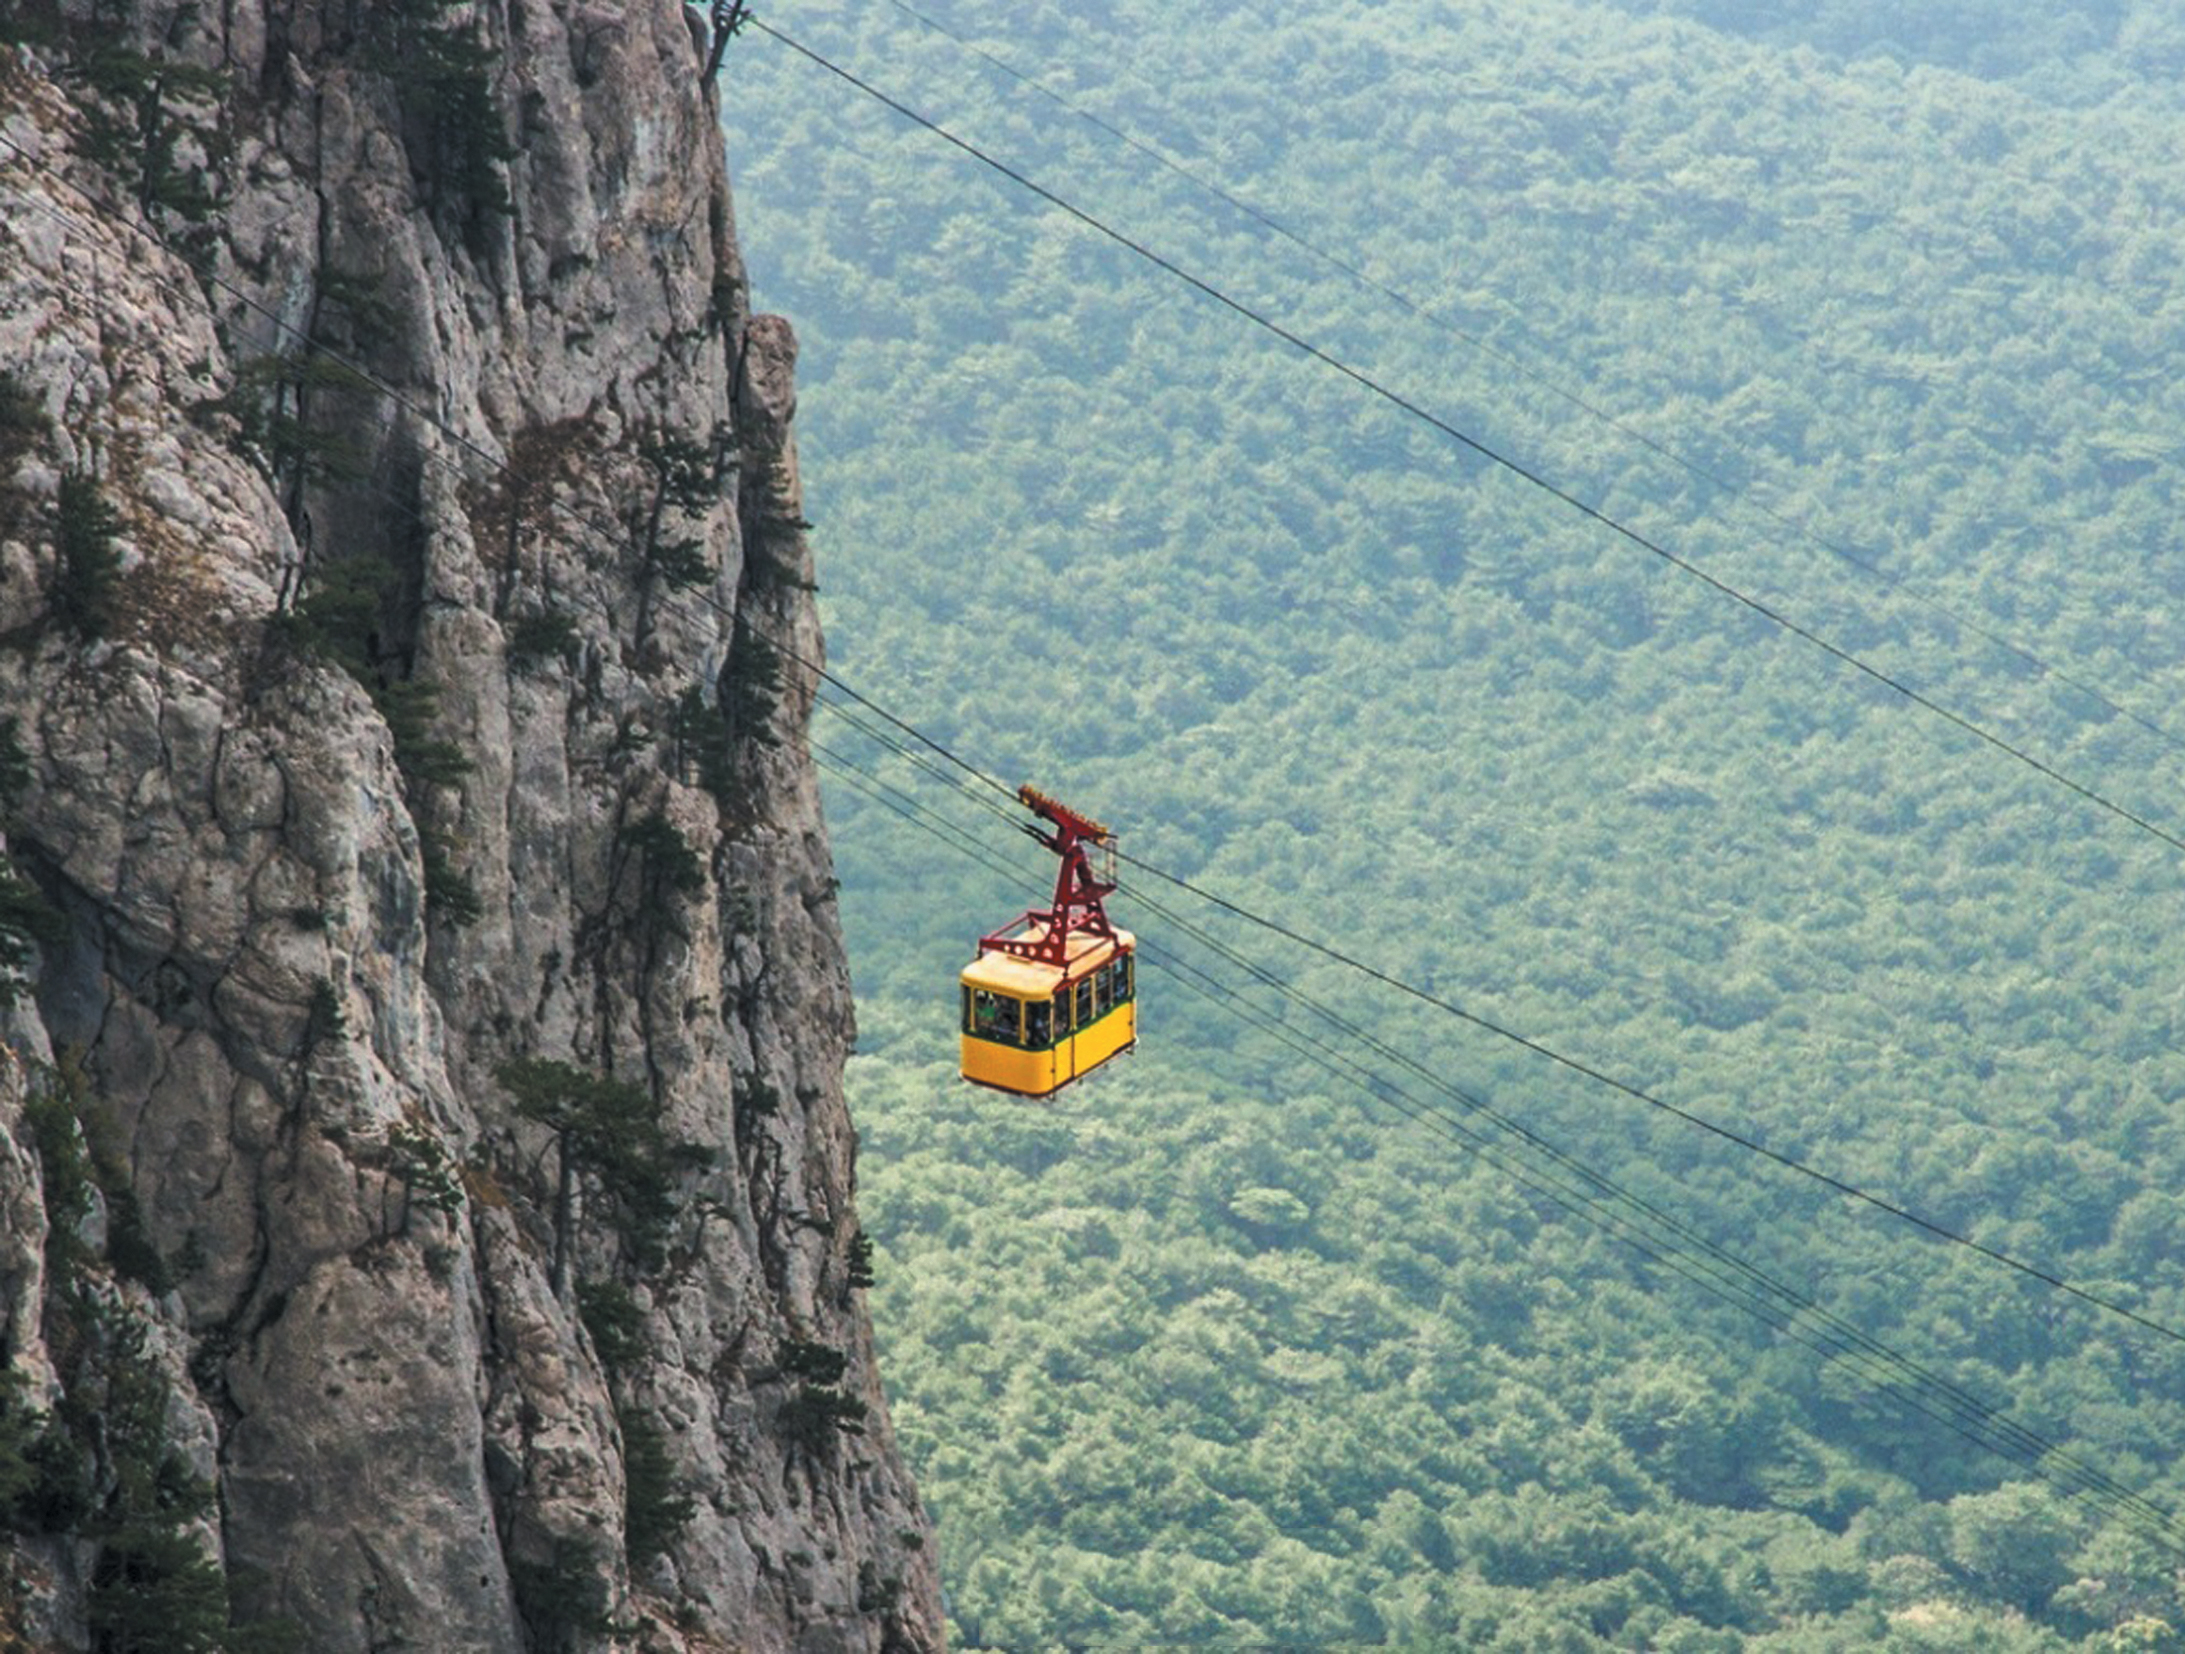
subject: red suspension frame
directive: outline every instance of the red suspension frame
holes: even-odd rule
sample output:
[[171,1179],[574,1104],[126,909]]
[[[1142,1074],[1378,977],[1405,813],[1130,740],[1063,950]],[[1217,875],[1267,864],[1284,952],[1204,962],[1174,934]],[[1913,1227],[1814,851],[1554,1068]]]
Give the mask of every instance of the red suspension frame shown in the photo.
[[[1051,909],[1028,909],[1017,923],[980,939],[979,953],[997,952],[1058,967],[1067,965],[1069,937],[1078,933],[1113,939],[1116,933],[1104,910],[1103,901],[1117,886],[1094,875],[1086,846],[1113,847],[1114,837],[1104,825],[1063,805],[1025,783],[1018,792],[1019,801],[1055,828],[1051,834],[1027,823],[1024,830],[1061,858]],[[1010,933],[1035,926],[1039,934],[1024,940]]]

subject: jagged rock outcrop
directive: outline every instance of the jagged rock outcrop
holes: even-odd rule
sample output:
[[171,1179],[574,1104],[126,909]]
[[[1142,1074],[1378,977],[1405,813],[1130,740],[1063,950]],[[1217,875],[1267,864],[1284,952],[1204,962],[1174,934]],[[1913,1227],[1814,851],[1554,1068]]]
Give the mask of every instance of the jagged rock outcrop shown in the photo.
[[0,1072],[0,1325],[16,1388],[0,1393],[0,1492],[19,1586],[0,1623],[36,1647],[139,1646],[122,1615],[193,1573],[139,1530],[179,1534],[219,1569],[238,1624],[284,1621],[314,1651],[934,1650],[942,1639],[929,1529],[894,1447],[874,1370],[840,1072],[852,1014],[805,726],[821,654],[792,438],[794,340],[782,322],[748,316],[701,33],[670,0],[398,0],[352,8],[306,0],[138,0],[125,18],[72,1],[10,10],[0,83],[0,699],[28,763],[8,792],[8,856],[50,906],[30,965]]

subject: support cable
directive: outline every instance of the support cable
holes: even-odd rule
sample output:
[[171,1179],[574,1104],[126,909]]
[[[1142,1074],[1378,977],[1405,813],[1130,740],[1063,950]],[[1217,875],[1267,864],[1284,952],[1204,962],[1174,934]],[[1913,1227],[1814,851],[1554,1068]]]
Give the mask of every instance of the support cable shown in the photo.
[[[1965,717],[1623,524],[1298,335],[1074,205],[753,16],[748,26],[777,40],[1085,224],[1261,328],[1467,448],[1883,686],[2041,774],[2101,810],[2184,852],[2185,839]],[[473,441],[441,416],[312,338],[221,277],[207,279],[276,327],[345,368],[496,471],[511,475],[508,463]],[[867,700],[863,703],[964,771],[1007,793],[1007,789],[942,745]],[[786,656],[861,701],[859,693],[745,618],[744,622]],[[735,621],[738,612],[703,593],[663,593],[663,603],[683,596]],[[38,166],[40,158],[2,131],[0,143]],[[144,226],[118,220],[166,253],[165,243]],[[551,509],[586,523],[590,520],[562,501],[550,501]],[[31,206],[66,224],[66,215],[34,200]]]
[[[1186,960],[1141,938],[1140,951],[1181,985],[1424,1129],[1482,1159],[1539,1197],[1795,1343],[1858,1374],[1901,1405],[1988,1451],[2018,1462],[2068,1496],[2084,1496],[2137,1523],[2151,1537],[2185,1555],[2185,1526],[2160,1505],[2134,1492],[2089,1462],[2013,1421],[1957,1384],[1899,1352],[1566,1153],[1530,1130],[1172,913],[1150,904],[1151,910],[1284,999],[1312,1011],[1336,1030],[1337,1044],[1295,1028]],[[1404,1068],[1519,1145],[1507,1148],[1449,1111],[1422,1101],[1343,1048],[1345,1041]],[[880,801],[925,831],[932,813],[898,793]],[[991,865],[955,828],[935,836]],[[829,750],[823,761],[836,774],[863,769]]]
[[1730,478],[1681,452],[1580,393],[1562,385],[1426,304],[1296,231],[1213,180],[1170,158],[1158,145],[1139,138],[1067,98],[958,31],[899,0],[887,0],[891,8],[947,39],[1008,77],[1214,198],[1314,259],[1482,355],[1782,528],[1926,607],[2045,676],[2049,676],[2174,747],[2185,750],[2185,738],[2119,702],[2098,687],[1958,611],[1911,580],[1861,555],[1802,520],[1746,493]]
[[1306,935],[1180,877],[1119,850],[1118,859],[1228,913],[1411,998],[1676,1119],[1921,1230],[1939,1240],[1971,1250],[1985,1258],[2172,1341],[2185,1345],[2185,1332],[1999,1250],[1659,1096],[1380,969],[1350,953]]
[[1312,360],[1332,370],[1406,416],[1424,424],[1477,457],[1506,472],[1885,689],[2027,767],[2103,811],[2184,852],[2185,838],[2113,799],[1801,623],[1774,604],[1746,592],[1555,483],[1541,471],[1507,455],[1280,322],[1074,203],[759,18],[751,21],[754,28],[1092,230]]
[[[1590,1195],[1545,1173],[1370,1069],[1257,1008],[1248,1009],[1219,983],[1142,939],[1141,952],[1192,991],[1276,1039],[1310,1064],[1361,1089],[1423,1129],[1479,1158],[1540,1198],[1784,1338],[1843,1366],[1904,1407],[1983,1449],[2020,1464],[2067,1496],[2083,1496],[2140,1525],[2149,1536],[2185,1557],[2185,1523],[2087,1461],[2006,1417],[2001,1410],[1882,1342],[1601,1175],[1592,1172],[1524,1127],[1514,1127],[1522,1141],[1598,1192]],[[1437,1089],[1464,1098],[1500,1125],[1512,1122],[1434,1076],[1413,1059],[1401,1060]],[[1625,1215],[1631,1206],[1661,1221],[1685,1246],[1648,1231],[1646,1218]]]
[[[1309,936],[1119,849],[1118,860],[1189,895],[1383,985],[1682,1122],[1916,1228],[1945,1243],[1959,1246],[2043,1285],[2176,1343],[2185,1344],[2185,1332],[1970,1236],[1632,1084],[1374,966],[1358,956]],[[1186,922],[1154,903],[1142,887],[1125,887],[1123,893],[1181,926]],[[842,709],[822,698],[818,704],[842,716]],[[869,737],[879,738],[872,726],[859,725]]]
[[[1341,952],[1288,931],[1278,923],[1264,919],[1240,907],[1184,883],[1127,855],[1122,859],[1153,875],[1172,881],[1191,893],[1218,903],[1238,915],[1302,943],[1389,984],[1652,1105],[1864,1201],[1953,1243],[1963,1245],[2057,1289],[2184,1343],[2185,1334],[2068,1283],[2053,1274],[2028,1265],[1873,1196],[1727,1130],[1651,1097],[1577,1061],[1564,1057],[1526,1038],[1434,998],[1409,985],[1375,971]],[[866,710],[918,743],[960,773],[1002,797],[1015,798],[1014,790],[949,748],[918,730],[914,725],[898,717],[842,680],[816,661],[770,635],[765,630],[756,625],[749,616],[703,592],[679,591],[674,588],[660,594],[663,605],[678,599],[698,604],[713,611],[716,615],[744,625],[767,640],[779,652],[813,674],[816,678],[834,688],[845,696],[849,697]],[[433,410],[410,398],[361,366],[323,345],[282,319],[275,312],[218,276],[209,278],[213,284],[264,319],[270,322],[282,333],[298,338],[307,349],[321,353],[329,359],[352,371],[371,388],[446,436],[451,441],[489,467],[505,476],[513,476],[509,464],[455,428],[450,422]],[[1235,301],[1228,298],[1200,281],[1148,251],[1144,255],[1222,302],[1257,321],[1258,318]],[[1391,395],[1391,393],[1381,392],[1371,381],[1292,335],[1284,333],[1272,323],[1265,323],[1299,348],[1340,368],[1344,373],[1375,389],[1378,394]],[[1060,199],[1053,196],[1032,182],[1020,179],[1030,189],[1098,228],[1110,237],[1136,249],[1137,246]],[[81,235],[85,229],[57,209],[34,198],[25,197],[31,207]],[[560,501],[549,502],[554,510],[596,531],[602,531],[591,519],[574,507]],[[40,159],[11,136],[0,130],[0,145],[10,149],[35,166],[40,166]],[[134,233],[158,247],[163,253],[166,245],[149,228],[125,220],[115,220]],[[750,19],[750,26],[778,38],[808,56],[815,55],[756,18]],[[2066,785],[2099,801],[2111,812],[2125,816],[2129,820],[2139,821],[2121,808],[2067,779]],[[1441,427],[1464,443],[1495,459],[1496,463],[1510,466],[1511,462],[1503,460],[1463,435],[1452,427]],[[1620,528],[1591,508],[1574,500],[1569,501],[1587,514],[1609,523],[1629,538],[1638,539],[1630,530]],[[879,93],[872,94],[923,126],[932,124]],[[989,165],[1001,167],[937,127],[931,128],[960,148],[965,148]],[[2157,835],[2185,850],[2185,842],[2145,822],[2139,823]],[[2009,747],[2004,741],[1977,730],[1976,726],[1966,725],[1992,744],[2003,747],[2007,752],[2016,750]],[[68,186],[104,215],[113,218],[85,192],[71,184]],[[845,72],[819,59],[814,59],[863,89],[866,87]],[[444,456],[424,451],[428,459],[443,465],[453,464]],[[1419,416],[1440,427],[1442,424],[1431,415],[1419,410]],[[1852,662],[1871,675],[1880,676],[1875,670],[1857,662]],[[1953,721],[1964,722],[1946,709],[1942,712]],[[603,606],[587,603],[596,611],[605,614]],[[2045,770],[2045,766],[2041,766],[2037,760],[2027,760]],[[1832,644],[1823,646],[1837,653]],[[1712,577],[1702,576],[1712,582]],[[1558,492],[1548,485],[1551,492]],[[456,474],[462,474],[459,466]]]

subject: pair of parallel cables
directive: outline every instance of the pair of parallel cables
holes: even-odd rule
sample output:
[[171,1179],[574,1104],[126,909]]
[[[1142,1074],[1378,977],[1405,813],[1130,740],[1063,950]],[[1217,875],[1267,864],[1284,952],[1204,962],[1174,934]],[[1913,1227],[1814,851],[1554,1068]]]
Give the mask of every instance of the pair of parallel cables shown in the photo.
[[[1542,1133],[1364,1027],[1356,1018],[1297,987],[1130,880],[1118,892],[1224,962],[1236,975],[1228,981],[1141,932],[1138,951],[1186,991],[1270,1039],[1308,1065],[1439,1140],[1490,1165],[1538,1200],[1617,1241],[1647,1262],[1849,1373],[1906,1410],[2018,1465],[2066,1495],[2085,1497],[2156,1542],[2185,1557],[2185,1522],[2076,1453],[2015,1421],[1933,1367],[1900,1352],[1548,1139]],[[1435,998],[1341,952],[1124,853],[1123,864],[1486,1029],[1768,1159],[2171,1341],[2185,1342],[2185,1334],[1918,1216]],[[815,738],[810,744],[822,767],[913,827],[1015,883],[1022,876],[979,837],[851,757]],[[889,729],[869,714],[880,710],[838,685],[820,705],[880,748],[1013,826],[1020,815],[988,794],[1014,796],[1000,781],[971,769],[972,781],[946,773],[921,746],[924,736]],[[1237,990],[1238,978],[1323,1026],[1324,1032],[1302,1027]]]

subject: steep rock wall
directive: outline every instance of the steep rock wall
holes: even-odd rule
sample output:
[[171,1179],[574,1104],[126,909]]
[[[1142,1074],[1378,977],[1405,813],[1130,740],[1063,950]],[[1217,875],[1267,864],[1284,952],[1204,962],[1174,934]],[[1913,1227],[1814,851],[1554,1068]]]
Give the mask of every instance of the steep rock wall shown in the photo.
[[792,439],[794,339],[780,321],[747,316],[700,29],[668,0],[168,4],[74,8],[15,18],[0,88],[0,698],[29,764],[8,811],[9,855],[51,906],[0,1072],[0,1289],[13,1391],[0,1424],[37,1474],[13,1503],[17,1631],[38,1646],[125,1646],[126,1570],[132,1476],[166,1456],[213,1492],[159,1506],[218,1567],[237,1624],[285,1621],[309,1650],[938,1649],[929,1528],[895,1453],[872,1361],[840,1070],[852,1024],[825,839],[802,735],[820,654]]

